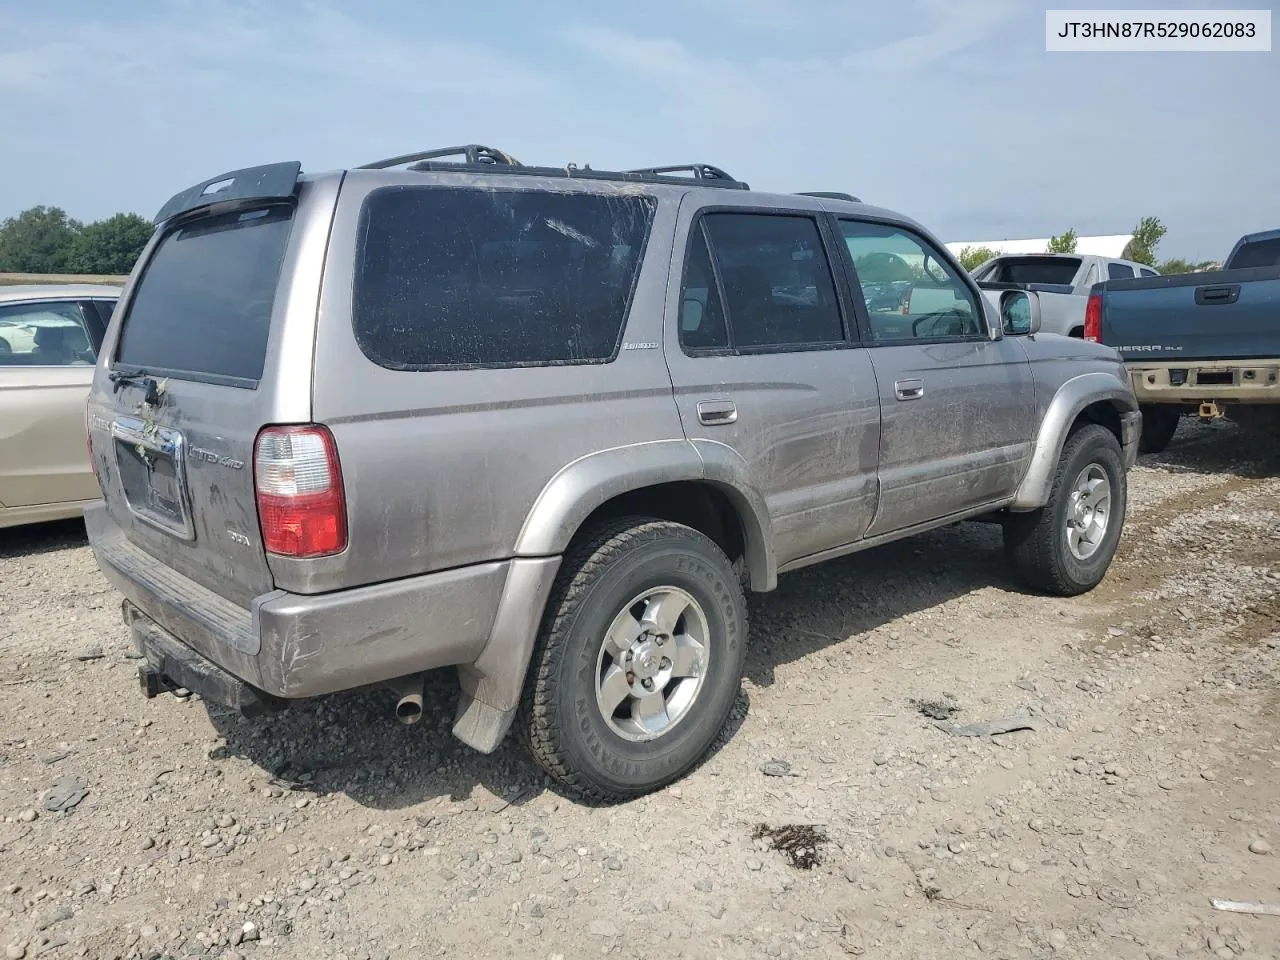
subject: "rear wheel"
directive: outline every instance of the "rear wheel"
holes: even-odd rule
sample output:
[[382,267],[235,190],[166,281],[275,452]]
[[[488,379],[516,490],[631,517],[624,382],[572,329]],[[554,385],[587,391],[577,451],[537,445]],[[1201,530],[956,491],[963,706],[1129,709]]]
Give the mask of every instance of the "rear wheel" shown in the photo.
[[1144,454],[1161,452],[1168,446],[1177,430],[1181,417],[1181,407],[1167,405],[1143,405],[1141,411],[1143,416],[1142,427],[1139,443],[1139,452]]
[[1123,525],[1127,501],[1127,480],[1120,443],[1107,428],[1089,423],[1072,433],[1064,446],[1047,505],[1033,512],[1010,514],[1003,525],[1006,555],[1022,579],[1032,588],[1055,595],[1072,596],[1089,591],[1102,580],[1114,556]]
[[701,759],[722,729],[739,691],[747,631],[745,605],[738,572],[715,542],[689,527],[665,521],[631,518],[606,525],[588,536],[567,556],[545,614],[522,705],[522,724],[534,758],[561,784],[588,800],[616,802],[648,793],[681,777]]

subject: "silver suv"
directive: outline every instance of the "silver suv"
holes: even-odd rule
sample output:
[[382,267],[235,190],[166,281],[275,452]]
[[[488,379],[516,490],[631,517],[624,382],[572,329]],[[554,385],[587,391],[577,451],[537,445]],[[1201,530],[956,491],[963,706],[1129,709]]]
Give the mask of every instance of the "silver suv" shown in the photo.
[[[1036,296],[1017,289],[980,289],[930,234],[908,218],[837,196],[760,194],[711,166],[616,172],[521,166],[499,150],[471,147],[395,158],[344,172],[302,176],[297,162],[234,171],[174,196],[126,287],[103,343],[88,412],[92,459],[104,498],[85,518],[100,568],[124,594],[147,696],[182,687],[252,715],[300,699],[371,686],[390,687],[402,721],[421,716],[423,673],[455,666],[462,691],[453,733],[483,753],[495,750],[516,717],[536,759],[563,785],[583,796],[611,802],[651,791],[684,775],[710,747],[737,697],[748,633],[743,590],[771,591],[779,574],[970,517],[999,521],[1014,568],[1034,588],[1067,596],[1091,589],[1105,575],[1120,535],[1141,418],[1118,356],[1105,346],[1038,333]],[[906,280],[911,308],[860,280],[864,275]]]

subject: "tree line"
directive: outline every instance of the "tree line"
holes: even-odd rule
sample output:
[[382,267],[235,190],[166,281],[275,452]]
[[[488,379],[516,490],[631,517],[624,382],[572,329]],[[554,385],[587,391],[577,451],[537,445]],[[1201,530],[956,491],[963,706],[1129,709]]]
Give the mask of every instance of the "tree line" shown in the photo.
[[118,213],[105,219],[86,224],[71,218],[60,207],[35,206],[0,222],[0,273],[127,275],[151,236],[154,228],[150,220],[135,213]]
[[[1161,275],[1168,275],[1201,272],[1218,268],[1218,264],[1214,261],[1192,262],[1179,258],[1157,261],[1156,250],[1167,229],[1157,217],[1142,217],[1132,231],[1132,237],[1122,252],[1122,258],[1154,267]],[[964,247],[957,255],[964,269],[971,271],[999,254],[986,246],[975,247]],[[1046,253],[1071,254],[1076,252],[1078,238],[1074,228],[1069,228],[1061,234],[1051,237],[1047,244]]]

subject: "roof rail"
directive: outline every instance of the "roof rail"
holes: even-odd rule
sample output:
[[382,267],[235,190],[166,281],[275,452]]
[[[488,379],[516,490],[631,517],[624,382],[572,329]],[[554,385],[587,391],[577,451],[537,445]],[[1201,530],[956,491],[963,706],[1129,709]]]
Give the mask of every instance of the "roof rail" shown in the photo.
[[476,144],[442,148],[402,155],[362,165],[359,169],[385,169],[411,163],[442,159],[448,157],[461,157],[465,163],[475,165],[498,165],[512,167],[522,166],[518,160],[503,151],[494,148]]
[[802,196],[838,200],[857,203],[862,203],[860,199],[850,194],[842,192],[816,191],[812,192],[800,192],[796,194]]
[[656,177],[663,177],[673,174],[685,173],[691,175],[695,179],[703,180],[728,181],[736,183],[740,182],[723,170],[710,164],[694,163],[643,168],[626,171],[628,173]]

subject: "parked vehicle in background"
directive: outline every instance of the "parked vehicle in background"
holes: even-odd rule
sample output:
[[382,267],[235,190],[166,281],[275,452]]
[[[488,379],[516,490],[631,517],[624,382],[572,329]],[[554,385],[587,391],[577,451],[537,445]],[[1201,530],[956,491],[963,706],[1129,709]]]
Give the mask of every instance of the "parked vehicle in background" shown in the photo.
[[99,495],[84,443],[85,406],[103,333],[120,292],[118,287],[81,284],[0,286],[0,527],[73,517]]
[[1036,291],[1039,295],[1042,330],[1074,337],[1084,337],[1085,311],[1089,294],[1094,285],[1103,281],[1141,277],[1158,277],[1159,272],[1146,264],[1094,255],[1060,254],[1011,254],[995,257],[973,270],[972,275],[976,281],[1004,284],[1013,284],[1023,289]]
[[[375,685],[395,689],[395,715],[418,720],[425,671],[456,666],[462,693],[453,733],[480,751],[494,751],[515,719],[538,762],[570,791],[607,801],[633,797],[680,778],[709,750],[738,696],[748,636],[743,588],[771,591],[782,573],[968,518],[1001,523],[1012,567],[1032,587],[1058,595],[1081,594],[1104,578],[1121,533],[1141,416],[1116,352],[1098,345],[1039,336],[1036,294],[1014,289],[985,294],[926,230],[893,212],[829,197],[761,194],[710,165],[622,172],[520,166],[500,151],[477,146],[400,157],[340,173],[302,175],[296,162],[237,171],[194,186],[167,203],[108,331],[89,404],[90,447],[105,500],[85,511],[91,542],[101,570],[124,593],[147,696],[182,687],[252,714],[304,698]],[[926,269],[939,311],[907,314],[863,286],[858,264],[892,256]]]
[[1101,283],[1089,302],[1086,338],[1112,346],[1122,355],[1144,413],[1142,451],[1158,452],[1172,440],[1182,414],[1195,412],[1205,420],[1224,416],[1248,426],[1274,430],[1280,436],[1280,229],[1242,236],[1219,271]]

